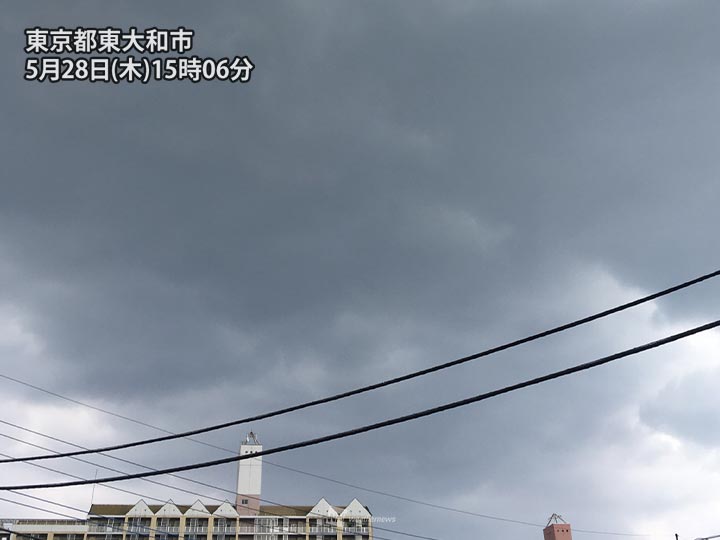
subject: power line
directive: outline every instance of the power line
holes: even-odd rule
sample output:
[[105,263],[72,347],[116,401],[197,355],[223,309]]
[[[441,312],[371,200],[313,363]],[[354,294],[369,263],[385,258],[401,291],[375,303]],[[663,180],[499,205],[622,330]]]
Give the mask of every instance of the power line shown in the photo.
[[[141,479],[151,483],[195,496],[216,501],[221,503],[229,501],[209,495],[185,489],[184,488],[146,479]],[[427,540],[438,540],[438,539],[395,529],[390,529],[374,525],[373,529],[400,535]],[[171,476],[189,482],[228,493],[237,496],[236,491],[212,485],[196,480],[172,474]],[[109,488],[134,495],[143,499],[151,499],[163,503],[168,502],[146,494],[126,490],[112,486],[104,486]],[[48,468],[34,462],[27,462],[26,464],[38,467],[67,476],[79,479],[83,478],[61,471]],[[251,495],[244,495],[248,498],[276,506],[288,506],[277,502]],[[121,471],[102,465],[75,458],[81,462],[115,472],[126,474]],[[31,446],[38,447],[36,444],[1,433],[0,436]],[[150,467],[126,460],[121,460],[152,471],[157,470]],[[263,510],[263,512],[272,516],[281,517],[282,515]],[[311,517],[327,517],[321,514],[310,512]],[[33,497],[29,495],[10,490],[10,492],[23,496]],[[38,431],[27,430],[41,436],[46,436]],[[250,505],[236,504],[244,508],[251,509]],[[6,454],[0,452],[1,456],[10,457]],[[52,504],[63,506],[59,503],[48,502]],[[43,449],[50,451],[55,451],[44,447]],[[19,429],[26,429],[19,426],[15,426]],[[73,444],[66,441],[66,444]]]
[[[116,486],[106,485],[105,488],[139,497],[142,500],[147,499],[163,504],[167,503],[167,500],[158,498],[154,496],[120,488]],[[41,465],[36,463],[29,462],[25,464],[32,466],[65,476],[77,479],[84,479],[84,478],[67,472]],[[10,490],[11,493],[22,496],[44,500],[50,504],[61,506],[65,505],[48,500],[38,498],[31,495]],[[197,496],[204,496],[197,493],[173,486],[165,485],[165,487],[191,494]],[[210,496],[203,497],[221,502],[227,501]],[[0,498],[1,500],[27,506],[17,502],[6,499]],[[0,455],[7,457],[12,457],[7,454],[0,452]],[[15,439],[26,444],[33,444],[26,441]],[[250,508],[249,506],[240,504],[243,508]],[[206,512],[208,516],[213,515],[208,512]],[[100,465],[97,465],[102,468],[107,468]],[[248,495],[248,498],[256,498]],[[75,510],[85,512],[79,509]],[[157,485],[164,485],[159,483]]]
[[[274,466],[300,474],[346,486],[355,489],[415,504],[440,510],[462,514],[497,521],[530,526],[540,528],[545,528],[542,524],[486,514],[450,507],[391,493],[385,491],[363,487],[358,485],[342,481],[321,475],[304,471],[276,463],[275,462]],[[651,534],[628,533],[592,530],[573,527],[573,532],[602,535],[629,537],[644,537],[655,536]],[[262,463],[269,463],[266,459]]]
[[[144,499],[153,500],[162,504],[163,504],[169,501],[149,495],[133,491],[123,489],[116,486],[106,485],[102,487],[128,494]],[[81,480],[85,478],[64,471],[48,467],[34,463],[28,463],[26,464],[43,469],[64,476]],[[166,487],[198,496],[203,496],[196,493],[172,486],[166,484]],[[205,496],[205,498],[212,499],[218,501],[227,502],[210,496]],[[1,456],[11,457],[4,453],[0,453]],[[245,508],[250,508],[249,506],[243,505],[239,505]],[[248,498],[254,498],[256,497],[248,496]]]
[[[489,519],[540,527],[541,525],[528,522],[473,512],[444,506],[360,486],[339,480],[274,463],[266,459],[266,464],[308,476],[353,488],[409,502],[416,504]],[[17,379],[0,374],[0,376],[10,380],[56,397],[88,408],[169,434],[175,434],[172,431],[120,414],[100,408]],[[2,423],[70,445],[86,450],[87,448],[1,420]],[[709,274],[697,279],[636,301],[649,300],[663,293],[668,293],[701,280],[711,278],[714,274]],[[227,452],[235,456],[236,452],[201,440],[185,437],[190,441]],[[645,536],[636,534],[586,530],[575,528],[575,532],[582,532],[626,536]],[[140,464],[111,455],[101,454],[107,457],[145,468],[152,469]],[[156,484],[187,492],[189,491],[156,482],[152,482]],[[200,483],[191,479],[173,475],[178,478],[191,482]],[[110,467],[102,467],[110,470],[118,472]],[[33,446],[55,452],[37,445]],[[90,462],[79,460],[89,464],[98,465]],[[56,470],[44,468],[51,471],[61,472]],[[106,486],[112,489],[119,489],[111,486]],[[126,490],[119,490],[124,492],[133,493]],[[623,306],[629,307],[631,303]],[[204,495],[196,494],[200,496],[208,497]]]
[[[0,497],[0,501],[6,502],[71,519],[78,521],[84,521],[88,524],[91,520],[80,518],[66,514],[42,508],[36,506],[5,498]],[[83,510],[72,507],[47,499],[26,494],[13,492],[17,495],[26,497],[53,505],[84,513]],[[417,538],[429,540],[439,540],[434,538],[403,533],[387,529],[380,529],[373,525],[373,538],[380,540],[393,540],[374,534],[375,529],[407,536],[413,536]],[[156,533],[157,539],[157,533],[171,537],[179,537],[179,534],[143,525],[134,526],[140,528],[144,531]],[[126,532],[134,525],[126,526],[118,526],[107,522],[106,526],[122,532]],[[111,516],[95,514],[89,514],[92,516],[107,519],[121,516]],[[285,517],[280,514],[269,513],[270,516],[279,517]],[[320,517],[328,517],[320,514],[314,514]],[[213,516],[209,512],[205,512],[209,516]],[[13,531],[7,531],[13,534],[17,534]]]
[[[443,506],[364,487],[282,465],[265,460],[266,464],[301,474],[361,490],[425,506],[491,519],[540,527],[541,525],[527,522],[472,512]],[[70,402],[96,410],[103,413],[170,434],[176,434],[166,429],[120,414],[100,408],[11,377],[0,374],[0,376],[7,379]],[[660,296],[715,276],[715,272],[658,293],[643,298],[633,303],[626,304],[618,308],[628,307]],[[0,420],[2,423],[70,445],[86,450],[87,448],[7,422]],[[191,441],[224,451],[233,454],[237,453],[233,451],[201,440],[184,437]],[[630,535],[627,533],[618,533],[584,530],[575,528],[575,532],[585,532],[599,534]],[[150,469],[140,464],[110,455],[100,454],[106,457]],[[178,478],[192,482],[196,482],[191,479],[173,475]],[[152,482],[167,487],[175,488],[158,482]],[[606,314],[614,310],[609,310],[598,315]],[[103,467],[109,470],[119,472],[111,468]],[[32,445],[39,448],[46,449],[37,445]],[[57,453],[53,450],[45,449]],[[91,464],[93,463],[79,460]]]
[[[135,525],[131,524],[125,525],[116,525],[109,521],[110,519],[118,516],[111,516],[96,514],[88,514],[93,517],[107,519],[109,520],[104,526],[122,532],[126,533],[130,531],[134,528],[141,529],[149,534],[150,532],[159,533],[160,536],[164,535],[178,538],[179,534],[143,525]],[[36,506],[5,498],[0,497],[0,500],[6,502],[52,514],[89,524],[91,519],[82,518],[42,508]],[[84,510],[47,499],[18,492],[13,492],[14,494],[56,506],[85,514]],[[212,514],[207,513],[209,517]]]
[[0,486],[0,491],[65,487],[122,481],[206,468],[317,445],[404,423],[450,410],[462,407],[508,393],[580,372],[677,341],[720,326],[720,319],[712,322],[654,341],[604,357],[545,375],[491,391],[406,415],[332,434],[260,451],[256,453],[229,457],[215,460],[127,475],[90,480],[39,484],[29,484],[13,486]]
[[[187,490],[180,487],[156,481],[143,478],[141,479],[155,485],[180,491],[197,496],[216,500],[222,502],[226,501],[208,495]],[[0,423],[6,424],[18,429],[25,431],[73,446],[78,446],[73,443],[33,430],[8,422],[0,420]],[[193,479],[175,474],[169,474],[168,476],[184,481],[227,492],[237,496],[237,492],[228,490]],[[56,452],[55,450],[6,434],[0,432],[0,436],[26,445],[51,452]],[[73,457],[73,459],[85,464],[121,474],[129,474],[129,473],[101,464],[85,460],[81,458]],[[155,471],[158,469],[129,460],[115,457],[110,455],[100,454],[100,455],[142,468],[151,471]],[[247,495],[248,498],[256,499],[265,502],[269,502],[253,496]],[[140,497],[147,497],[146,495],[130,492]],[[33,462],[26,462],[26,464],[40,466]],[[11,457],[6,454],[0,452],[0,456]],[[45,469],[55,472],[61,472],[54,469]],[[163,502],[160,498],[155,500]],[[271,504],[280,504],[272,502]]]
[[[542,528],[542,524],[490,515],[449,507],[359,486],[338,480],[263,460],[266,464],[270,463],[279,468],[311,477],[324,480],[348,487],[428,507],[498,521]],[[34,430],[9,422],[0,420],[2,424],[68,445],[82,448],[80,445]],[[639,537],[652,536],[647,534],[625,533],[581,529],[575,528],[574,531],[592,534],[600,534],[612,536]],[[235,491],[212,485],[193,479],[174,474],[170,476],[206,487],[237,495]],[[205,494],[194,492],[164,483],[153,481],[154,484],[213,500],[220,501],[222,500]],[[57,451],[24,440],[0,433],[0,436],[37,448],[52,452]],[[154,469],[139,463],[107,454],[99,454],[106,457],[150,470]],[[116,470],[102,465],[77,458],[72,458],[85,463],[94,466],[117,472]],[[257,497],[247,496],[269,504],[281,505],[280,503]],[[148,496],[138,493],[136,494],[142,498]],[[28,465],[39,465],[32,462],[27,462]],[[10,457],[1,452],[1,456]],[[228,450],[232,455],[237,453]]]
[[[221,502],[226,501],[206,494],[199,493],[179,487],[153,480],[143,478],[142,480],[155,485],[179,491],[203,498],[215,500]],[[0,436],[26,445],[52,452],[55,452],[55,450],[6,434],[0,432]],[[121,474],[129,474],[123,471],[104,465],[88,461],[81,458],[73,457],[79,462]],[[189,478],[171,474],[171,477],[227,492],[237,495],[237,493],[214,486]],[[24,427],[4,421],[0,421],[13,427],[68,444],[72,443],[64,441]],[[157,470],[150,467],[128,460],[107,456],[148,470]],[[136,492],[130,493],[142,498],[151,498],[147,495]],[[39,465],[32,462],[27,462],[26,465]],[[261,500],[256,497],[248,495],[248,498]],[[7,454],[0,452],[0,455],[8,457]],[[156,501],[165,502],[161,498]],[[61,472],[56,470],[52,469],[55,472]]]
[[[428,502],[361,486],[333,478],[301,470],[264,459],[262,463],[303,475],[359,490],[427,507],[497,521],[543,528],[542,524],[469,511]],[[6,421],[0,420],[2,424],[58,442],[78,448],[85,449],[81,445]],[[647,537],[653,535],[647,534],[613,532],[574,528],[574,532],[614,536],[637,537]],[[173,474],[169,476],[207,487],[217,489],[236,495],[237,493],[190,478]],[[56,453],[60,452],[30,442],[0,433],[0,436],[8,438],[36,448]],[[101,456],[151,470],[156,470],[136,462],[108,454],[101,454]],[[198,494],[170,485],[159,482],[152,482],[154,484],[215,500],[221,500],[211,496]],[[205,445],[236,455],[235,451],[208,443]],[[91,465],[109,470],[113,469],[77,458],[71,458]],[[247,496],[271,504],[280,504],[270,500]],[[205,444],[204,440],[188,439],[194,442]],[[142,497],[149,497],[133,492],[127,492]],[[31,462],[26,462],[30,465],[40,466],[38,464]],[[60,472],[55,469],[43,468],[55,472]],[[6,454],[0,453],[0,456],[11,457]],[[120,489],[110,486],[105,486],[111,489]],[[154,499],[158,501],[165,502],[160,499]]]
[[[70,519],[76,521],[84,522],[87,524],[90,520],[51,510],[14,500],[0,497],[0,501],[9,503]],[[56,502],[51,500],[26,494],[13,492],[17,495],[26,497],[60,507],[84,513],[83,510]],[[140,526],[144,531],[151,532],[157,532],[177,537],[180,535],[158,530],[147,526]],[[108,522],[107,527],[123,532],[127,532],[130,527],[114,525]],[[108,519],[113,516],[93,515],[95,517]],[[13,531],[9,531],[13,534],[18,534]]]
[[[325,481],[367,492],[423,506],[456,513],[492,520],[529,526],[543,528],[542,524],[469,511],[428,502],[375,489],[368,488],[333,478],[301,470],[264,459],[264,464]],[[86,449],[81,445],[6,421],[0,420],[2,424],[58,442],[78,448]],[[654,536],[650,534],[627,533],[573,528],[574,532],[602,535],[632,537],[643,537]],[[176,478],[234,494],[235,492],[178,475],[169,475]],[[197,439],[188,438],[188,440],[235,455],[238,452]],[[152,468],[114,455],[100,453],[105,457],[137,466],[152,470]],[[158,482],[152,482],[158,485],[215,500],[221,500],[210,496],[202,495],[169,485]],[[19,439],[0,434],[0,435],[34,447],[55,453],[59,452]],[[124,490],[111,486],[105,486],[110,489],[115,489],[147,498],[152,498],[141,494]],[[95,463],[72,458],[99,467],[109,470],[114,470]],[[271,504],[280,504],[273,501],[247,496]],[[155,429],[169,433],[173,433],[161,427],[151,426]],[[63,473],[59,471],[45,467],[40,467],[53,472]],[[31,465],[40,466],[32,462],[26,463]],[[0,452],[0,456],[11,457]],[[121,416],[132,421],[131,417]],[[158,501],[165,502],[161,499],[153,498]],[[75,400],[68,398],[72,401],[79,403]],[[144,425],[151,425],[138,422]]]
[[[11,460],[0,460],[1,463],[50,459],[112,451],[183,438],[278,416],[357,395],[440,371],[487,356],[573,328],[609,316],[689,287],[720,275],[720,269],[715,271],[632,301],[586,317],[510,342],[467,356],[380,382],[375,383],[329,396],[241,419],[178,433],[173,433],[163,436],[114,445],[53,455],[28,456]],[[9,380],[94,409],[148,427],[156,428],[149,424],[136,420],[50,392],[10,376],[0,374],[2,378]]]
[[[155,497],[154,496],[109,485],[104,485],[105,488],[139,497],[141,500],[146,499],[155,501],[159,503],[164,504],[168,502],[167,500]],[[41,465],[36,463],[28,462],[26,464],[68,477],[83,480],[84,478],[67,472]],[[174,486],[157,483],[159,485],[172,489],[197,496],[202,497],[220,502],[230,502],[207,495],[203,495]],[[29,495],[10,490],[10,492],[24,496],[29,496]],[[0,455],[7,457],[12,457],[7,454],[0,452]],[[26,444],[33,444],[26,441],[15,439]],[[247,494],[247,498],[257,499],[257,498]],[[244,508],[250,508],[250,506],[239,504]],[[51,504],[61,504],[48,501]],[[107,468],[100,465],[97,465],[102,468]],[[222,490],[221,488],[216,488]]]
[[[85,478],[63,471],[42,465],[36,463],[28,462],[27,464],[44,470],[79,480],[85,480]],[[162,503],[166,502],[164,500],[149,496],[145,496],[137,492],[128,490],[115,486],[109,485],[105,485],[105,488],[139,497],[155,500]],[[0,455],[7,457],[12,457],[7,454],[0,452]]]

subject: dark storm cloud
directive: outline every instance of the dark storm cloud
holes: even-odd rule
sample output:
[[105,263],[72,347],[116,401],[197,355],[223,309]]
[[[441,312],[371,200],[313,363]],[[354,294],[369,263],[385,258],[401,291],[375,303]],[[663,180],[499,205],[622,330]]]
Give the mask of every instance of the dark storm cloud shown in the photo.
[[[8,345],[7,363],[26,379],[175,429],[233,418],[453,358],[629,298],[633,286],[649,291],[712,268],[717,220],[716,154],[718,99],[716,8],[658,2],[451,4],[295,3],[255,6],[218,3],[210,11],[188,3],[169,12],[160,4],[45,6],[14,6],[2,24],[3,108],[0,220],[2,304],[43,343],[34,365],[20,361],[22,334]],[[640,428],[606,423],[633,406],[648,363],[639,362],[467,411],[285,458],[289,464],[380,487],[393,476],[394,490],[484,507],[487,512],[538,520],[572,500],[562,491],[537,492],[553,480],[552,470],[568,469],[568,490],[596,486],[573,511],[588,526],[600,526],[595,508],[604,507],[617,528],[636,526],[603,486],[604,462],[594,475],[580,466],[591,446],[613,449],[605,437],[634,442]],[[87,25],[193,26],[198,54],[248,54],[257,67],[250,85],[168,83],[144,86],[34,85],[22,82],[22,28],[29,26]],[[275,420],[260,427],[269,445],[405,412],[604,354],[654,336],[671,321],[713,313],[705,287],[639,315],[554,341],[338,407]],[[402,529],[419,520],[456,535],[471,526],[520,538],[538,532],[493,528],[485,522],[460,520],[447,530],[440,516],[360,493],[380,514],[397,513]],[[342,503],[349,491],[326,484],[295,482],[268,468],[266,488],[285,503],[327,495]],[[638,491],[636,507],[644,520],[671,507],[669,500]],[[187,444],[175,459],[203,459],[205,450]],[[231,448],[238,444],[236,431],[212,438]],[[233,486],[225,470],[205,473],[222,485]],[[147,434],[118,424],[118,439]],[[148,450],[135,457],[156,464],[159,456]],[[27,401],[42,397],[10,388]]]
[[713,447],[718,443],[719,421],[716,413],[718,397],[717,393],[718,373],[714,370],[694,372],[669,384],[660,391],[654,399],[646,404],[641,411],[641,417],[644,422],[658,430],[669,433],[682,439]]

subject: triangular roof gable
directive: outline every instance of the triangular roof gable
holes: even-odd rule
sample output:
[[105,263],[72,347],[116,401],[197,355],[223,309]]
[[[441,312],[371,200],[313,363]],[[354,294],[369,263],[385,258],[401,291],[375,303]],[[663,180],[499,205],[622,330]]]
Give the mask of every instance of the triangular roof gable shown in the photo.
[[156,515],[160,517],[181,517],[182,513],[172,500],[167,501],[161,508],[157,510]]
[[371,516],[370,512],[356,499],[353,499],[351,503],[344,509],[340,515],[342,517],[354,518],[355,517],[366,518],[370,518]]
[[186,511],[185,516],[188,517],[201,518],[205,518],[209,517],[210,513],[200,500],[198,500]]
[[229,518],[235,518],[239,517],[239,514],[233,505],[231,505],[228,501],[224,501],[213,513],[214,516]]
[[152,517],[153,513],[144,500],[140,500],[127,512],[127,516],[132,517]]
[[321,499],[312,509],[308,514],[311,517],[320,515],[321,516],[331,517],[338,518],[338,513],[323,497]]

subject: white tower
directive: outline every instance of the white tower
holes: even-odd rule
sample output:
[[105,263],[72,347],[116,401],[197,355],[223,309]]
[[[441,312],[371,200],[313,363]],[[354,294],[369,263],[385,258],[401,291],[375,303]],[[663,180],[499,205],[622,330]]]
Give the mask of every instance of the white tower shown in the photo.
[[[260,506],[262,468],[262,456],[254,458],[246,459],[238,462],[238,471],[236,509],[240,515],[258,515]],[[262,451],[262,447],[252,430],[241,444],[240,449],[240,455],[253,454]]]

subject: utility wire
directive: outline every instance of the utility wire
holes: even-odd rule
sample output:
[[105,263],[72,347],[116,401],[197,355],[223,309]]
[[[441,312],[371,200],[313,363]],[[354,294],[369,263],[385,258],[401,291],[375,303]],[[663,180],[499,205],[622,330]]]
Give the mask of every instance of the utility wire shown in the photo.
[[[178,433],[173,433],[163,436],[92,449],[75,451],[56,455],[46,455],[28,456],[11,460],[0,460],[0,463],[51,459],[118,450],[188,437],[274,417],[342,399],[392,385],[436,372],[481,358],[588,323],[662,297],[720,275],[720,269],[657,292],[595,314],[510,342],[464,357],[390,379],[325,397],[245,418]],[[0,377],[42,391],[46,390],[1,373]],[[89,405],[94,409],[134,422],[136,420]],[[138,420],[136,423],[149,427],[155,427]],[[57,397],[68,399],[56,393],[47,392]],[[70,399],[69,401],[82,405],[86,404]]]
[[[148,500],[155,501],[161,504],[167,503],[168,501],[149,495],[120,488],[116,486],[106,485],[105,487],[112,490],[132,495],[140,498],[140,500]],[[64,471],[48,467],[35,463],[26,463],[29,465],[68,477],[79,479],[85,478]],[[169,485],[167,487],[198,496],[199,494]],[[11,490],[10,492],[22,496],[33,498],[37,498],[30,495]],[[59,506],[65,505],[48,500],[42,499],[37,499]],[[222,502],[230,502],[209,496],[207,498]],[[0,455],[7,457],[12,457],[7,454],[0,452]],[[240,504],[239,506],[250,509],[250,506]],[[0,498],[0,500],[8,502],[14,502],[6,499]],[[26,444],[32,444],[21,440],[15,439]],[[213,515],[208,512],[205,513],[209,516]],[[248,498],[256,498],[249,495]],[[84,512],[84,511],[77,509],[79,511]]]
[[[141,529],[149,534],[151,532],[156,533],[156,537],[164,535],[171,537],[179,537],[179,533],[174,533],[144,525],[135,525],[131,524],[118,526],[111,523],[103,524],[104,526],[127,533],[131,528]],[[72,519],[76,521],[84,521],[88,524],[91,520],[78,517],[42,508],[32,505],[9,499],[0,497],[0,500],[5,502]],[[84,513],[83,510],[72,507],[47,499],[26,494],[13,492],[13,493],[49,504]],[[110,516],[95,514],[89,514],[90,516],[108,519],[115,517],[126,517],[124,516]],[[374,531],[378,528],[373,525],[373,538],[380,540],[392,540],[375,534]],[[433,538],[421,536],[415,536],[418,538],[430,540],[439,540]],[[270,514],[271,516],[280,517],[285,517],[280,514]],[[387,532],[396,532],[386,529],[381,529]],[[328,517],[320,514],[315,515],[322,517]],[[213,516],[208,511],[207,516]],[[8,532],[16,534],[13,530]]]
[[[448,507],[381,491],[363,487],[335,479],[286,466],[266,460],[264,460],[266,464],[277,467],[297,473],[335,483],[356,489],[389,497],[421,505],[484,518],[515,523],[541,527],[542,525],[533,523],[494,516]],[[0,376],[10,380],[64,400],[99,411],[100,412],[160,431],[170,434],[175,434],[175,433],[163,428],[120,414],[97,407],[51,391],[17,379],[0,374]],[[707,275],[666,290],[644,298],[635,302],[646,301],[658,296],[663,293],[668,293],[683,287],[714,276],[712,273]],[[16,428],[22,429],[87,451],[87,448],[41,433],[7,422],[0,420],[1,422]],[[625,533],[618,533],[603,531],[594,531],[575,528],[575,532],[584,532],[596,534],[605,534],[625,536],[644,536]],[[188,440],[227,452],[234,455],[237,452],[203,441],[186,437]],[[137,463],[110,455],[101,454],[107,457],[142,467],[149,468]],[[173,476],[192,482],[199,483],[193,480],[175,475]],[[114,469],[103,467],[109,470],[117,471]],[[158,482],[152,482],[161,485],[166,485]],[[629,307],[630,303],[623,305]],[[44,449],[45,448],[34,445],[39,448]],[[47,469],[52,471],[59,472],[52,469]],[[207,498],[207,496],[198,494],[199,495]],[[173,488],[173,486],[166,486]]]
[[[213,497],[209,495],[192,491],[176,486],[153,480],[142,478],[142,480],[155,485],[179,491],[196,496],[215,500],[221,502],[226,502],[226,500]],[[169,474],[168,476],[188,482],[238,495],[237,492],[228,490],[190,478],[174,474]],[[55,450],[6,434],[0,432],[0,437],[8,439],[30,446],[40,449],[52,452],[56,452]],[[77,446],[72,443],[14,424],[0,420],[1,423],[10,425],[18,429],[55,440],[70,445]],[[82,463],[124,475],[130,473],[97,463],[74,457],[73,459]],[[108,455],[107,457],[115,459],[151,471],[156,471],[157,469],[132,461]],[[280,504],[261,499],[250,495],[245,495],[249,498],[272,504]],[[148,496],[141,493],[131,492],[131,494],[138,496],[142,498]],[[27,465],[40,465],[33,462],[26,462]],[[0,452],[0,456],[11,457],[6,454]],[[61,472],[54,469],[47,469],[56,472]],[[160,499],[154,499],[162,502],[166,502]],[[250,509],[249,506],[240,505]]]
[[[542,524],[469,511],[428,502],[361,486],[333,478],[301,470],[264,459],[262,463],[299,474],[359,490],[423,506],[486,519],[543,528]],[[6,421],[0,419],[1,423],[17,429],[77,448],[84,449],[81,445]],[[573,528],[574,532],[603,535],[633,537],[643,537],[654,536],[649,534],[627,533]],[[207,487],[218,489],[237,495],[232,491],[204,483],[194,479],[172,474],[173,477]],[[105,457],[147,469],[156,470],[139,463],[112,455],[100,453]],[[56,453],[60,452],[0,433],[0,436],[8,438],[36,448]],[[202,495],[159,482],[151,482],[156,484],[214,500],[221,500],[210,496]],[[226,452],[233,455],[237,455],[235,451],[208,443],[206,445]],[[92,462],[72,457],[75,459],[91,465],[109,470],[115,470]],[[280,504],[275,502],[251,496],[247,496],[271,504]],[[205,444],[204,440],[188,439],[194,442]],[[11,457],[0,452],[0,456]],[[59,471],[42,467],[53,472]],[[32,462],[26,462],[29,464],[38,465]],[[153,499],[163,502],[161,499]],[[143,497],[140,493],[136,495]],[[112,489],[112,486],[105,486]]]
[[[126,526],[122,525],[118,526],[111,523],[104,524],[102,525],[121,532],[129,532],[132,528],[141,529],[147,533],[154,532],[156,539],[165,535],[171,537],[179,537],[179,533],[172,533],[168,531],[144,525],[134,525],[131,523]],[[5,498],[0,497],[0,501],[6,502],[49,513],[79,521],[91,522],[91,520],[65,514],[57,512]],[[376,535],[374,531],[379,530],[386,532],[428,540],[439,540],[435,538],[400,532],[394,530],[379,528],[373,525],[373,532],[373,537],[379,540],[392,540],[390,539]],[[84,513],[82,509],[69,506],[47,499],[13,491],[14,494],[40,501],[56,506]],[[126,516],[110,516],[98,514],[88,514],[93,517],[106,519],[117,518]],[[270,513],[266,511],[262,511],[260,517],[268,515],[274,517],[286,517],[281,514]],[[214,515],[212,513],[199,511],[199,512],[210,517]],[[328,517],[322,514],[314,513],[313,516],[322,517]],[[22,534],[9,531],[15,534],[21,535]],[[255,517],[253,516],[239,516],[242,517]]]
[[[14,500],[0,497],[1,501],[32,509],[70,519],[77,521],[88,523],[90,520],[51,510]],[[148,526],[140,525],[131,525],[127,527],[123,525],[116,525],[109,523],[105,526],[121,532],[126,532],[131,528],[142,528],[143,531],[154,532],[171,536],[178,537],[178,533],[171,533],[155,529]],[[26,497],[52,505],[79,512],[86,513],[80,509],[52,501],[41,497],[32,496],[27,494],[12,492],[18,495]],[[93,514],[93,517],[108,519],[116,516],[106,516]],[[10,532],[17,534],[13,531]]]
[[[195,496],[216,501],[222,503],[230,501],[205,494],[151,480],[142,479],[154,484]],[[435,538],[419,535],[395,529],[390,529],[373,525],[373,529],[409,537],[418,538],[424,540],[439,540]],[[192,479],[175,475],[169,475],[176,478],[221,491],[237,496],[236,491],[223,488]],[[141,493],[129,491],[112,486],[104,486],[106,487],[134,495],[143,499],[151,499],[163,503],[168,501]],[[61,471],[48,468],[36,463],[30,462],[25,464],[38,467],[67,476],[79,479],[83,478]],[[244,495],[248,498],[276,506],[289,506],[277,502],[251,495]],[[31,446],[38,447],[36,444],[1,433],[0,436]],[[84,463],[115,472],[126,474],[113,468],[75,458]],[[262,512],[271,516],[280,517],[284,515],[262,510]],[[154,471],[156,469],[132,462],[128,462],[137,466]],[[328,517],[322,514],[309,512],[310,517]],[[23,496],[34,497],[12,490],[10,492]],[[249,505],[236,504],[244,508],[251,509]],[[45,501],[55,505],[64,506],[59,503],[54,503],[50,501]],[[1,456],[10,457],[6,454],[0,452]],[[33,432],[39,435],[44,436],[41,432]],[[49,451],[54,451],[50,449],[42,448]]]
[[[106,485],[105,488],[135,496],[142,500],[151,500],[163,504],[167,503],[167,500],[141,493],[120,488],[116,486]],[[60,470],[33,463],[28,463],[26,464],[43,469],[64,476],[77,479],[84,479],[82,477]],[[173,486],[167,486],[167,487],[195,495],[200,495],[180,488],[176,488]],[[223,502],[228,502],[230,501],[221,500],[211,496],[207,496],[206,498]],[[21,495],[27,495],[12,490],[11,492]],[[0,453],[0,455],[10,457],[4,453]],[[251,508],[248,506],[244,505],[240,505],[245,508]],[[248,495],[248,498],[256,498]]]
[[[85,478],[63,471],[49,467],[36,463],[29,462],[27,464],[44,470],[79,480],[85,480]],[[164,504],[166,501],[154,497],[142,495],[140,493],[124,489],[117,486],[105,485],[105,488],[143,498],[151,499]],[[7,454],[0,452],[0,455],[7,457],[12,457]]]
[[[315,478],[338,484],[355,489],[423,506],[456,513],[492,520],[542,528],[546,527],[543,524],[508,518],[486,514],[450,507],[391,493],[384,491],[368,488],[321,475],[297,469],[276,463],[273,466],[293,472]],[[629,537],[645,537],[656,536],[652,534],[629,533],[591,530],[573,527],[573,532],[601,535]],[[266,459],[262,463],[269,463]]]
[[[543,528],[542,524],[478,513],[449,507],[363,487],[278,464],[274,464],[276,467],[315,478],[324,480],[348,487],[428,507],[498,521]],[[23,431],[47,438],[51,440],[75,447],[82,448],[80,445],[34,430],[9,422],[0,420],[1,423]],[[594,534],[599,534],[611,536],[640,537],[652,536],[645,534],[598,531],[574,528],[573,531]],[[169,476],[206,487],[226,492],[233,495],[238,495],[235,491],[212,485],[186,477],[173,474]],[[194,492],[185,489],[155,481],[147,480],[155,484],[208,499],[224,502],[226,501],[208,495]],[[58,451],[1,433],[0,436],[40,449],[52,452]],[[156,470],[136,462],[117,457],[109,454],[99,454],[106,457],[151,470]],[[78,458],[72,458],[84,463],[116,472],[117,470]],[[280,503],[261,498],[247,495],[249,497],[269,504],[280,505]],[[35,463],[29,462],[26,464],[39,466]],[[1,456],[10,457],[1,452]],[[147,496],[137,493],[142,498]],[[232,455],[237,453],[228,450]],[[267,464],[267,460],[262,461]]]
[[[352,488],[432,508],[498,521],[542,528],[542,524],[468,511],[440,505],[355,485],[282,465],[276,464],[277,467],[308,476],[332,482]],[[222,502],[227,501],[209,495],[192,491],[160,482],[144,479],[151,483],[164,487],[207,499]],[[601,531],[573,528],[575,532],[613,536],[636,537],[646,537],[653,536],[649,534],[627,533]],[[5,421],[0,420],[0,422],[21,430],[72,446],[80,446],[65,440],[61,439]],[[235,491],[212,485],[186,477],[173,474],[169,476],[210,488],[216,489],[234,495],[238,495]],[[40,449],[52,452],[56,451],[0,432],[0,436],[5,438]],[[143,468],[151,470],[156,469],[137,463],[110,455],[105,456]],[[73,458],[81,462],[115,472],[122,472],[115,469],[77,458]],[[270,504],[281,506],[286,506],[279,503],[258,497],[247,495],[247,497]],[[166,501],[135,492],[130,492],[142,498],[149,498],[161,502]],[[388,530],[400,534],[414,535],[394,530]],[[7,454],[0,453],[0,455],[7,457]],[[269,463],[265,459],[263,463]],[[250,506],[240,505],[248,508]],[[381,528],[377,530],[386,530]]]
[[462,407],[508,393],[580,372],[677,341],[720,326],[720,319],[712,322],[654,341],[604,357],[498,389],[406,415],[332,434],[268,449],[251,454],[241,455],[209,461],[126,475],[89,480],[38,484],[28,484],[12,486],[0,486],[0,491],[65,487],[122,481],[206,468],[225,464],[317,445],[404,423],[450,410]]
[[[333,478],[301,470],[264,459],[264,464],[325,481],[367,492],[423,506],[456,513],[492,520],[529,526],[543,528],[542,524],[469,511],[428,502],[375,489],[368,488]],[[6,421],[0,420],[2,424],[67,445],[82,449],[87,449],[78,444]],[[602,535],[632,537],[643,537],[654,536],[650,534],[627,533],[584,529],[574,527],[573,532]],[[187,438],[188,440],[235,455],[235,451],[197,439]],[[192,479],[176,475],[169,475],[174,477],[208,487],[235,494],[235,492],[214,486]],[[144,468],[154,470],[150,467],[109,454],[100,453],[105,457]],[[15,440],[24,444],[55,453],[59,452],[30,442],[0,434],[1,436]],[[221,500],[210,496],[198,494],[169,485],[158,482],[152,482],[159,485],[215,500]],[[248,496],[270,504],[280,504],[275,502]],[[155,429],[168,433],[172,432],[160,427],[152,426]],[[82,461],[95,466],[112,470],[95,463]],[[63,473],[46,467],[40,467],[53,472]],[[122,418],[134,421],[131,417],[117,415]],[[137,493],[120,490],[143,497],[148,497]],[[64,396],[59,396],[77,403],[81,403]],[[112,486],[105,486],[110,489],[120,489]],[[11,457],[0,452],[0,456]],[[152,498],[157,501],[166,502],[160,499]],[[150,426],[140,421],[137,422],[141,424]],[[28,464],[39,465],[29,461]]]

